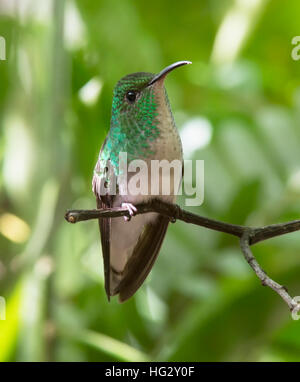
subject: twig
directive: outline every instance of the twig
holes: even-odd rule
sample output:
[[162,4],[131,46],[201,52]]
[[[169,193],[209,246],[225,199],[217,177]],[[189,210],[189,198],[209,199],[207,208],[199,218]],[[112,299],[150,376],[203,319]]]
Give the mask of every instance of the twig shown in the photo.
[[[169,217],[172,222],[179,220],[192,224],[235,236],[240,239],[240,245],[245,258],[257,276],[261,281],[263,285],[268,286],[281,296],[293,313],[300,311],[300,303],[289,295],[287,289],[270,278],[260,266],[251,251],[250,246],[265,240],[299,230],[300,230],[300,220],[297,220],[279,224],[275,224],[262,227],[250,227],[232,224],[223,222],[200,216],[184,210],[175,204],[171,204],[158,200],[154,200],[150,202],[136,205],[137,210],[136,215],[152,212],[155,212],[163,215]],[[65,215],[65,219],[71,223],[75,223],[87,220],[112,217],[111,218],[126,216],[130,218],[127,208],[115,207],[115,208],[100,210],[68,210]]]
[[269,277],[266,273],[261,267],[254,256],[250,248],[250,244],[251,238],[255,231],[251,229],[246,229],[240,240],[240,245],[245,258],[248,263],[254,271],[258,278],[260,279],[263,286],[268,286],[281,296],[281,297],[286,303],[289,307],[291,311],[298,306],[297,302],[289,295],[286,287],[279,284]]

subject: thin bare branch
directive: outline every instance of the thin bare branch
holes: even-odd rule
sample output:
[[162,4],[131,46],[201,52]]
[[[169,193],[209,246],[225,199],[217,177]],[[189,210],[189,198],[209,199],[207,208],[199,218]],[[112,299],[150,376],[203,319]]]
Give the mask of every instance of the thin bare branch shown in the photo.
[[[300,310],[300,303],[291,297],[285,287],[272,280],[260,266],[252,252],[250,246],[265,240],[292,232],[300,230],[300,220],[293,221],[261,227],[250,227],[232,224],[219,221],[194,214],[181,208],[175,204],[171,204],[158,200],[154,200],[150,202],[136,205],[137,210],[136,215],[152,212],[156,212],[170,218],[170,221],[175,222],[179,220],[192,224],[235,236],[240,239],[240,245],[245,258],[259,279],[261,280],[262,284],[269,287],[279,294],[280,296],[295,314]],[[82,221],[112,217],[112,218],[126,216],[130,219],[131,217],[127,209],[128,208],[116,207],[115,208],[99,210],[68,210],[65,215],[65,219],[71,223],[76,223]]]
[[289,307],[291,311],[298,306],[297,302],[290,296],[286,287],[279,284],[269,277],[266,273],[261,267],[251,251],[250,246],[251,236],[256,232],[251,229],[247,229],[244,233],[240,240],[240,245],[245,258],[248,263],[254,271],[258,278],[260,279],[263,286],[268,286],[281,296],[281,297],[286,303]]

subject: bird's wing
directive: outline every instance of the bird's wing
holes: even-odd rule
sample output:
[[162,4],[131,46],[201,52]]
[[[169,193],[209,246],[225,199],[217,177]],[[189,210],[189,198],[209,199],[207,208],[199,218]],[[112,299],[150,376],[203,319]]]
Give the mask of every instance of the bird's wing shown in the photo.
[[[101,219],[98,219],[99,226],[100,232],[102,249],[104,269],[105,285],[105,289],[107,296],[108,300],[110,300],[110,251],[111,229],[111,218],[105,218]],[[102,209],[111,208],[112,204],[108,197],[106,201],[104,197],[100,198],[97,194],[96,198],[97,200],[97,209]]]
[[[101,155],[105,146],[107,140],[106,138],[100,150],[99,159],[96,165],[92,185],[93,183],[93,191],[96,196],[97,209],[106,209],[112,207],[115,196],[109,194],[109,189],[107,195],[102,195],[101,190],[104,182],[106,182],[110,174],[102,168],[100,162]],[[103,218],[98,220],[100,232],[102,249],[104,268],[105,285],[105,289],[107,296],[108,300],[110,300],[110,254],[111,232],[111,218]],[[104,166],[107,170],[107,168],[112,169],[108,159]]]
[[119,298],[120,302],[124,302],[132,296],[142,284],[152,268],[159,252],[161,246],[169,223],[169,219],[159,214],[154,220],[146,224],[128,261],[122,273],[122,278],[114,294],[119,294]]

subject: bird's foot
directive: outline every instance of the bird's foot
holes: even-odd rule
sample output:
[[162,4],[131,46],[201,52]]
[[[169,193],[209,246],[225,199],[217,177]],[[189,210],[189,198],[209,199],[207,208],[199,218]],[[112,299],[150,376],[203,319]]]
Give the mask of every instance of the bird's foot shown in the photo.
[[124,220],[126,221],[130,221],[131,217],[135,215],[137,211],[137,209],[133,204],[129,203],[122,203],[121,206],[123,208],[127,208],[128,211],[130,216],[124,216]]

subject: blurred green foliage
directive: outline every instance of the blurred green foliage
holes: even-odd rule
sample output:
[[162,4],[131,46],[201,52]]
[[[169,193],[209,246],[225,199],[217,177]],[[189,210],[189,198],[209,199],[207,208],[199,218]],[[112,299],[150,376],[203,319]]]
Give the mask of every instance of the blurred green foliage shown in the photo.
[[[286,306],[274,292],[262,287],[244,260],[234,238],[178,222],[170,227],[158,260],[146,283],[130,301],[121,305],[117,301],[107,302],[104,291],[101,250],[97,223],[92,221],[71,226],[64,221],[64,211],[69,208],[95,208],[95,201],[91,189],[93,168],[100,148],[109,126],[113,85],[124,75],[136,71],[157,72],[170,63],[184,59],[193,61],[193,65],[174,72],[165,83],[180,132],[190,123],[207,137],[184,156],[205,160],[205,202],[195,212],[234,223],[261,225],[300,218],[300,62],[291,59],[292,37],[300,34],[299,18],[300,6],[299,0],[281,1],[206,0],[200,1],[68,0],[18,1],[2,0],[0,6],[0,35],[6,38],[7,60],[0,63],[0,294],[7,299],[6,321],[0,321],[0,360],[35,361],[179,360],[184,361],[300,361],[300,321],[293,321]],[[271,276],[288,287],[292,296],[300,294],[300,234],[295,233],[254,246],[255,255]]]

